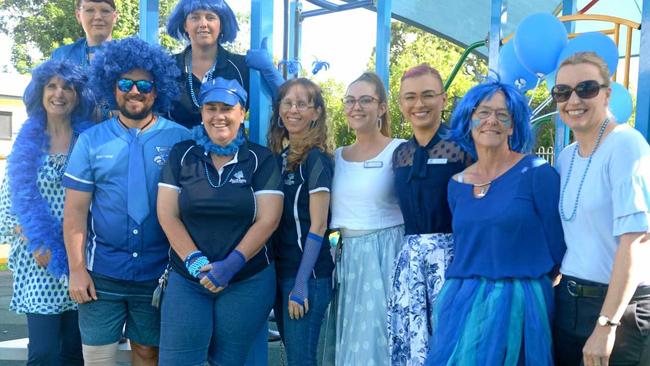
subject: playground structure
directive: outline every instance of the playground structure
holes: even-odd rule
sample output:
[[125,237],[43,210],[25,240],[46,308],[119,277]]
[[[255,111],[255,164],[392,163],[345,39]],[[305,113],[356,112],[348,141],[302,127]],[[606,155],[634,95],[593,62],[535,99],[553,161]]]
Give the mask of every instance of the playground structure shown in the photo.
[[[611,24],[611,28],[601,28],[596,30],[612,37],[617,46],[626,44],[622,53],[624,64],[623,75],[614,74],[614,81],[621,80],[626,89],[630,83],[630,61],[637,49],[639,67],[636,100],[636,115],[635,126],[646,138],[650,140],[650,31],[650,0],[616,0],[619,6],[641,2],[641,23],[615,16],[594,14],[589,13],[598,2],[610,2],[615,0],[590,0],[578,10],[578,0],[539,0],[535,1],[475,0],[434,1],[426,0],[282,0],[284,5],[283,46],[283,60],[301,60],[302,24],[312,17],[354,9],[363,8],[376,12],[376,71],[387,84],[388,77],[391,19],[397,19],[425,30],[465,48],[473,44],[473,52],[487,59],[490,70],[499,70],[499,51],[502,45],[507,42],[523,19],[533,13],[547,13],[559,16],[571,38],[576,35],[576,23],[597,21]],[[261,81],[257,73],[251,73],[250,136],[254,141],[265,143],[266,123],[259,123],[269,119],[271,100],[261,87]],[[251,0],[251,46],[259,45],[264,36],[273,39],[273,0]],[[140,0],[141,17],[140,37],[150,42],[157,42],[158,0]],[[559,118],[556,122],[556,142],[555,151],[559,152],[568,142],[568,131]],[[638,47],[633,40],[634,32],[639,34],[640,41]],[[304,10],[306,2],[317,9]],[[476,43],[485,40],[486,47]],[[288,78],[296,74],[287,73]],[[625,41],[620,40],[624,33]],[[454,81],[450,79],[445,86]]]

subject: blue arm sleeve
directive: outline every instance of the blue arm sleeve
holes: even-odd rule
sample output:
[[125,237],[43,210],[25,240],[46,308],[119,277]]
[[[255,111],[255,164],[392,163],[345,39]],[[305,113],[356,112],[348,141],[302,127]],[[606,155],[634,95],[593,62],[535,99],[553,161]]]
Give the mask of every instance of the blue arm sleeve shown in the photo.
[[566,250],[566,245],[564,239],[563,230],[559,213],[560,178],[558,173],[549,164],[546,163],[534,168],[532,185],[535,210],[542,223],[548,247],[555,264],[560,264]]

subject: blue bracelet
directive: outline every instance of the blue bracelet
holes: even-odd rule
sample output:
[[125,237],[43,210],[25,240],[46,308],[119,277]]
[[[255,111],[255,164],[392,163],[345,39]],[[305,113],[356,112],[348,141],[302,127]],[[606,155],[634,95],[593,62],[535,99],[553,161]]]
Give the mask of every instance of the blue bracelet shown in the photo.
[[204,266],[210,263],[208,259],[203,254],[201,251],[196,251],[191,253],[186,257],[184,261],[186,268],[191,276],[198,278],[200,273],[201,273],[200,269]]

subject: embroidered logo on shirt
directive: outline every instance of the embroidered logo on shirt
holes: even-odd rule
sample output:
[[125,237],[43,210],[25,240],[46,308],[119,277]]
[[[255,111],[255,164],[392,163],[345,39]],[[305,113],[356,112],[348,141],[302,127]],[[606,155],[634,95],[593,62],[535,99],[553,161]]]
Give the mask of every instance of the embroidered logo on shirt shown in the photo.
[[239,170],[241,171],[236,172],[230,180],[229,182],[235,184],[244,184],[247,182],[245,178],[244,179],[244,175],[243,171]]
[[111,159],[115,156],[111,154],[98,154],[97,156],[96,154],[96,159]]
[[168,159],[171,148],[168,146],[155,146],[156,152],[157,154],[154,156],[153,161],[160,166],[164,165]]
[[284,181],[284,185],[291,186],[295,184],[295,178],[294,173],[289,173],[285,179]]

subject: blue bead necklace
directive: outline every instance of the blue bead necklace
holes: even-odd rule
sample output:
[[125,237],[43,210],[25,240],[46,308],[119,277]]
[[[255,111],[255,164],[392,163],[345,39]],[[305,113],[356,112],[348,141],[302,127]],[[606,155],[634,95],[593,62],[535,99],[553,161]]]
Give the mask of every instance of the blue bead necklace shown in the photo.
[[[188,78],[189,90],[192,101],[197,108],[201,108],[193,88],[193,82],[192,63],[191,48],[189,52],[188,65]],[[214,64],[204,76],[204,80],[208,81],[212,79],[215,69]]]
[[609,122],[609,118],[606,118],[601,125],[600,130],[593,149],[589,156],[586,167],[579,184],[574,204],[570,216],[567,217],[564,210],[564,205],[566,189],[570,180],[575,158],[579,149],[579,144],[576,143],[572,156],[567,174],[567,176],[561,191],[559,209],[562,220],[567,221],[571,221],[575,219],[577,213],[577,209],[581,191],[588,171],[590,167],[593,157],[600,143],[605,130]]

